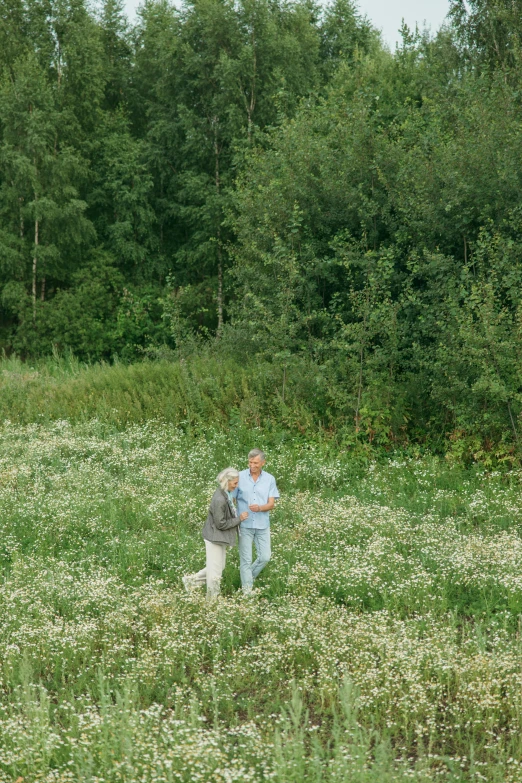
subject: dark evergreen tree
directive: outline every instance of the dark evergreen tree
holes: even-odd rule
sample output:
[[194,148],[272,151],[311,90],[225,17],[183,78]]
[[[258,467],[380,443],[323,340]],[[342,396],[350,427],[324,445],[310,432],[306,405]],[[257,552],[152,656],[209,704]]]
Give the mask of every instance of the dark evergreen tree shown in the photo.
[[114,109],[123,104],[127,104],[131,93],[132,75],[132,47],[128,22],[124,12],[123,0],[104,0],[100,21],[101,25],[101,39],[103,47],[105,63],[105,108]]

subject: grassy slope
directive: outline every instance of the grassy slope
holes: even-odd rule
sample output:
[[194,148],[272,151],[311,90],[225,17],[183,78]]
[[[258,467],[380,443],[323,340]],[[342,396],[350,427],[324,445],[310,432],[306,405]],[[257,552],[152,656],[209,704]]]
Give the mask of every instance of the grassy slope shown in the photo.
[[[78,405],[79,389],[115,388],[114,377],[130,377],[125,369],[88,368],[46,368],[37,376],[8,378],[8,384],[38,385],[59,421],[23,426],[5,423],[0,432],[1,559],[3,580],[0,596],[2,681],[0,704],[0,780],[99,780],[310,781],[463,780],[520,781],[520,674],[522,659],[518,634],[522,572],[519,528],[522,521],[519,475],[465,471],[431,458],[364,464],[324,443],[240,426],[212,428],[195,435],[155,420],[123,428],[112,407],[106,419],[72,425],[62,419]],[[180,588],[180,575],[201,566],[203,550],[199,532],[216,472],[226,464],[242,465],[248,446],[266,446],[283,496],[273,519],[274,559],[261,577],[259,599],[245,603],[238,595],[237,551],[231,553],[224,580],[224,598],[212,606],[201,595],[185,596]],[[15,401],[28,419],[40,396],[32,386],[33,403]],[[129,396],[144,395],[130,386]],[[148,379],[158,368],[147,367]]]
[[282,401],[282,375],[279,368],[270,364],[253,365],[246,368],[229,359],[198,355],[179,362],[153,361],[131,365],[117,364],[80,365],[75,359],[42,360],[29,366],[15,359],[0,361],[0,419],[11,419],[19,423],[40,422],[66,419],[72,422],[82,422],[95,418],[118,427],[155,418],[189,427],[205,428],[210,424],[244,423],[252,426],[258,424],[284,426],[301,433],[327,422],[325,393],[317,377],[303,366],[286,377],[287,404]]

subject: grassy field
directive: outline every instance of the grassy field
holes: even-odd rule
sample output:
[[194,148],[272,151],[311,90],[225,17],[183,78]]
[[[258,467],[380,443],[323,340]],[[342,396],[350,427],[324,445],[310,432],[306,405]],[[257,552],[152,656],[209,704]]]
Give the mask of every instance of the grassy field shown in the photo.
[[[459,469],[432,457],[365,462],[320,443],[244,429],[190,434],[160,420],[121,427],[98,420],[76,424],[60,421],[19,425],[7,422],[0,428],[0,560],[3,578],[0,594],[0,781],[168,781],[318,783],[414,781],[522,781],[522,649],[519,623],[522,611],[521,474]],[[239,595],[237,550],[228,559],[222,599],[209,605],[202,594],[185,595],[180,576],[203,565],[202,524],[217,471],[228,464],[243,467],[249,446],[268,446],[268,469],[277,476],[282,498],[272,519],[274,558],[260,578],[260,594],[249,601]]]

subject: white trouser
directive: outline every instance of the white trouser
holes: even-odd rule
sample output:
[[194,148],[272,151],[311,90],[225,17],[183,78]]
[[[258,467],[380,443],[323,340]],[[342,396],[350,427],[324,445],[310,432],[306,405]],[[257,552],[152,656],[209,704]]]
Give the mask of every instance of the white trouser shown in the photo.
[[219,595],[220,591],[220,584],[222,573],[225,567],[226,561],[226,552],[227,546],[226,544],[210,542],[205,539],[206,555],[206,567],[194,574],[190,578],[194,584],[203,586],[205,583],[207,587],[207,594],[211,596]]

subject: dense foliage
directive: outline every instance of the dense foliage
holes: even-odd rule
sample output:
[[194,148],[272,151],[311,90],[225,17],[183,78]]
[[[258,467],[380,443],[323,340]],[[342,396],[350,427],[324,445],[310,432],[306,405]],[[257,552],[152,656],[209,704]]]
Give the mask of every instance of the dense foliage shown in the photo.
[[223,272],[230,265],[227,247],[234,235],[224,224],[236,174],[260,133],[294,115],[303,96],[310,96],[327,82],[338,58],[375,45],[376,37],[367,23],[359,19],[348,0],[340,0],[323,15],[309,2],[195,0],[178,9],[161,1],[144,4],[138,24],[130,30],[119,0],[107,0],[95,16],[83,0],[23,0],[1,4],[0,33],[0,171],[2,340],[4,347],[32,357],[67,347],[83,358],[138,357],[140,348],[171,342],[171,330],[165,325],[163,297],[173,296],[192,325],[214,332],[222,326],[225,315]]
[[350,0],[337,0],[324,9],[307,0],[291,3],[273,0],[191,0],[179,10],[160,0],[145,2],[136,25],[129,28],[118,0],[107,0],[95,15],[83,0],[19,0],[3,4],[0,19],[0,335],[4,350],[31,358],[69,349],[80,358],[134,361],[145,356],[186,356],[207,341],[221,357],[232,354],[239,364],[267,362],[284,404],[290,403],[287,379],[314,376],[319,394],[313,416],[354,440],[390,444],[423,440],[461,456],[511,460],[517,451],[522,422],[521,351],[522,206],[520,9],[508,0],[453,0],[447,25],[433,38],[403,30],[403,43],[392,55]]

